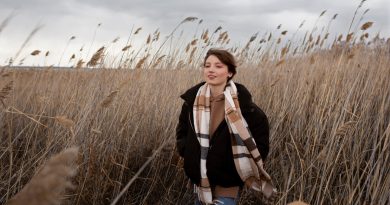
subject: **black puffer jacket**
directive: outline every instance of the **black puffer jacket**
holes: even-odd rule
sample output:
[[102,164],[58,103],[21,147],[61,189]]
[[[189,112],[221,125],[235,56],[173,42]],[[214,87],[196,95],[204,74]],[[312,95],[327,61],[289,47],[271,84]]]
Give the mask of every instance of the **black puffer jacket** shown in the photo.
[[[181,97],[184,101],[176,130],[177,143],[176,143],[178,152],[184,159],[184,169],[186,174],[194,184],[199,184],[200,180],[200,145],[194,130],[193,117],[193,105],[198,89],[205,83],[203,82],[187,90]],[[212,186],[218,185],[223,187],[242,186],[243,183],[236,170],[233,158],[232,150],[231,146],[230,135],[226,121],[224,120],[216,130],[210,141],[210,148],[208,153],[206,166],[207,170],[207,174],[209,181]],[[269,127],[268,120],[265,114],[256,104],[252,102],[251,95],[247,89],[239,83],[235,83],[237,88],[240,107],[243,116],[246,120],[252,135],[264,161],[267,156],[269,149]]]

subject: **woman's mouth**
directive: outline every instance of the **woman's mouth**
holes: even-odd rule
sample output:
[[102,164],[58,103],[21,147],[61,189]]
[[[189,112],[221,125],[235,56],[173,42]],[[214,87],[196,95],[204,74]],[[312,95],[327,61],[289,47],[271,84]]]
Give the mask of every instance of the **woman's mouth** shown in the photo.
[[217,77],[213,75],[212,75],[208,75],[207,77],[212,80],[213,79]]

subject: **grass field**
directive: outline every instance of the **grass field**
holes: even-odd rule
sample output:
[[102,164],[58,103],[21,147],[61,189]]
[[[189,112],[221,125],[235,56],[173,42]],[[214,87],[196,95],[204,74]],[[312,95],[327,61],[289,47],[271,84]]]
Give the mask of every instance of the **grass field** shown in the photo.
[[[4,66],[0,71],[0,99],[2,103],[0,114],[0,203],[5,203],[23,188],[35,174],[42,170],[23,192],[30,202],[42,192],[46,194],[42,200],[74,204],[110,204],[130,180],[136,176],[129,188],[119,200],[118,204],[191,204],[194,197],[191,189],[186,188],[187,181],[183,171],[178,165],[178,157],[175,151],[175,129],[182,101],[178,95],[202,79],[198,68],[205,50],[210,47],[228,47],[239,59],[238,73],[234,80],[245,85],[253,95],[253,99],[265,112],[269,118],[271,131],[271,151],[265,165],[280,193],[274,204],[285,204],[298,200],[313,204],[390,204],[390,147],[390,47],[389,40],[378,38],[368,38],[364,31],[372,25],[363,24],[352,34],[331,39],[326,33],[308,33],[303,41],[283,39],[283,30],[277,30],[263,39],[255,36],[241,47],[229,47],[228,34],[221,31],[201,35],[171,50],[152,44],[150,38],[147,49],[140,52],[125,49],[123,56],[110,57],[105,47],[98,51],[88,61],[79,58],[73,69],[56,69],[49,67],[31,70],[18,70]],[[239,204],[261,204],[262,197],[245,189]],[[49,158],[72,145],[79,147],[50,161],[46,168],[42,168]],[[161,145],[150,164],[137,176],[137,172]],[[77,168],[66,163],[76,161]],[[23,197],[9,204],[19,204]],[[59,195],[52,194],[54,186]],[[70,189],[68,179],[74,185]],[[107,69],[119,66],[122,69]],[[286,40],[283,45],[279,39]]]

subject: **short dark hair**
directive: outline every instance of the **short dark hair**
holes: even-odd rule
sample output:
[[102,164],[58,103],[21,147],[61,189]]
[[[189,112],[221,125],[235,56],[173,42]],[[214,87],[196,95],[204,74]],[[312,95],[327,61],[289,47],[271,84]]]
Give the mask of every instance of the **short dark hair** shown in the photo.
[[227,65],[228,69],[228,72],[232,73],[232,76],[228,78],[228,81],[233,78],[236,73],[237,73],[236,68],[237,67],[235,59],[233,55],[228,51],[223,49],[218,49],[212,48],[208,50],[204,59],[204,67],[208,57],[212,55],[216,56],[223,64]]

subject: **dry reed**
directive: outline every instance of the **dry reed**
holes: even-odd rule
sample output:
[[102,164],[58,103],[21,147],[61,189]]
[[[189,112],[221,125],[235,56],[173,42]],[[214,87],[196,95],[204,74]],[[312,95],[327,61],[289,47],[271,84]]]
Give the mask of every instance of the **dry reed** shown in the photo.
[[[47,155],[71,144],[77,144],[80,148],[80,170],[74,179],[75,187],[65,204],[109,204],[122,193],[118,203],[125,204],[185,204],[194,201],[192,190],[187,188],[187,180],[182,169],[178,168],[178,157],[174,149],[175,128],[182,101],[178,98],[182,92],[201,80],[198,68],[204,53],[210,46],[223,45],[241,58],[235,80],[244,84],[251,92],[254,100],[265,112],[269,118],[271,130],[271,151],[266,163],[267,170],[271,170],[280,194],[275,204],[287,204],[298,199],[309,204],[389,204],[388,188],[390,184],[389,172],[390,96],[389,44],[383,40],[366,37],[366,31],[348,31],[346,35],[338,35],[333,43],[324,41],[331,38],[328,33],[307,32],[303,40],[288,39],[290,32],[279,31],[252,35],[241,47],[228,47],[229,35],[219,27],[210,35],[207,30],[191,39],[178,42],[168,49],[164,44],[173,39],[173,35],[182,23],[195,21],[194,16],[183,20],[159,46],[151,41],[146,51],[133,49],[130,38],[122,48],[123,61],[104,61],[109,52],[102,46],[92,57],[87,66],[131,68],[127,69],[82,69],[83,61],[79,58],[76,69],[14,70],[8,82],[13,81],[11,88],[3,92],[10,110],[0,111],[0,163],[0,204],[8,200],[26,184]],[[262,198],[244,189],[239,204],[262,204]],[[162,145],[167,145],[159,153],[153,152]],[[142,28],[138,28],[131,36],[138,34]],[[363,41],[359,41],[359,35],[363,35]],[[44,116],[55,116],[54,120]],[[146,160],[151,163],[144,167]],[[128,192],[121,192],[126,187]],[[153,38],[157,39],[158,31]],[[129,181],[131,186],[125,187]]]
[[42,169],[37,172],[32,178],[23,188],[23,189],[10,199],[5,205],[42,205],[61,204],[65,190],[74,187],[70,181],[70,177],[72,177],[76,174],[76,170],[75,163],[77,158],[78,152],[78,148],[76,147],[65,149],[65,150],[49,159]]

